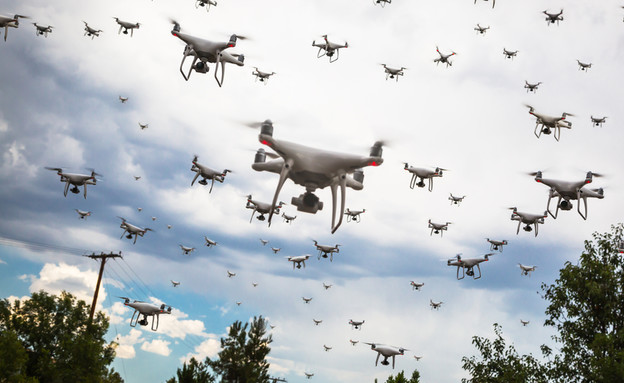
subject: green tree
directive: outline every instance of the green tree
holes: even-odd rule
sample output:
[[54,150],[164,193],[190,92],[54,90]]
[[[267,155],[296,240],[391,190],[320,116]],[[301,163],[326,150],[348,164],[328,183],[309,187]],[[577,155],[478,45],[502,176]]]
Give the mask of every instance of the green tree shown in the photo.
[[[93,321],[89,322],[89,307],[84,301],[78,300],[69,293],[63,292],[58,297],[41,291],[32,294],[31,298],[23,301],[17,300],[11,305],[6,299],[0,301],[0,342],[4,347],[0,347],[1,376],[9,381],[20,381],[15,377],[29,377],[34,379],[24,381],[47,383],[66,382],[122,382],[120,375],[108,368],[115,356],[114,343],[107,343],[104,338],[108,328],[108,320],[102,312],[98,312]],[[12,374],[15,378],[6,378]]]
[[190,359],[188,365],[185,361],[182,368],[178,368],[177,373],[177,378],[172,378],[167,381],[167,383],[211,383],[215,381],[213,376],[207,371],[207,367],[205,363],[198,362],[194,357]]
[[419,383],[420,379],[420,374],[417,369],[412,373],[412,377],[408,380],[405,376],[405,373],[402,369],[402,371],[398,373],[396,377],[392,375],[387,379],[385,383]]

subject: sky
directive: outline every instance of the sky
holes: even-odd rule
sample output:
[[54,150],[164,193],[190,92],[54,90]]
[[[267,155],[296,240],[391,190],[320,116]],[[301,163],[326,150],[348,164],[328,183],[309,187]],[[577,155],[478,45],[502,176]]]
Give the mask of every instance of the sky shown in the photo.
[[[565,262],[576,262],[593,232],[604,232],[622,220],[621,118],[624,13],[617,2],[565,1],[498,1],[495,8],[485,1],[394,2],[383,8],[370,1],[276,1],[222,0],[207,12],[192,1],[146,0],[94,2],[2,0],[0,14],[27,14],[0,44],[0,256],[0,298],[20,299],[42,289],[55,294],[65,289],[90,303],[99,265],[84,254],[121,251],[124,259],[108,261],[97,307],[111,316],[108,339],[119,342],[114,367],[127,382],[166,381],[189,357],[215,357],[229,324],[262,315],[273,325],[270,374],[303,383],[307,371],[318,381],[341,382],[384,381],[391,374],[419,369],[423,381],[454,382],[468,376],[461,368],[461,357],[475,355],[472,336],[493,336],[492,323],[501,323],[505,337],[521,353],[539,354],[540,344],[553,345],[553,330],[543,326],[546,303],[541,297],[541,283],[553,284]],[[272,225],[250,218],[245,195],[270,203],[277,183],[277,175],[251,170],[259,132],[245,125],[267,119],[274,121],[274,137],[316,148],[366,156],[375,140],[385,141],[382,166],[365,168],[364,189],[347,191],[347,208],[365,211],[360,223],[346,222],[331,235],[331,192],[316,191],[326,207],[315,215],[299,212],[289,203],[282,211],[298,217],[289,225],[276,217]],[[546,218],[537,235],[517,230],[508,207],[537,214],[545,210],[549,189],[526,174],[540,170],[549,178],[578,181],[590,170],[603,175],[587,187],[604,187],[604,200],[590,199],[586,222],[574,209]],[[171,18],[179,22],[183,32],[213,41],[227,41],[232,33],[247,37],[228,51],[245,55],[244,67],[227,65],[223,87],[217,86],[212,73],[193,73],[187,83],[179,72],[184,43],[171,35]],[[128,326],[132,313],[117,296],[172,305],[172,314],[161,317],[158,330]],[[482,265],[483,278],[459,280],[445,261],[459,253],[468,258],[491,252],[485,237],[510,242]],[[82,194],[64,193],[58,176],[44,167],[61,167],[69,172],[86,173],[89,167],[103,175],[84,200]],[[524,103],[547,115],[571,114],[572,129],[562,131],[559,143],[550,135],[534,136],[535,120]],[[190,185],[194,175],[190,168],[194,154],[206,167],[234,170],[208,194],[208,186]],[[432,189],[409,188],[410,174],[403,170],[404,161],[415,167],[448,168]],[[392,366],[374,366],[376,354],[363,341],[409,348]],[[334,42],[349,42],[335,63],[319,57],[311,43],[325,34]],[[153,230],[133,243],[122,236],[119,217]],[[342,246],[332,261],[318,258],[312,242]],[[132,36],[120,34],[113,17],[142,24]],[[279,197],[287,203],[305,189],[288,180]],[[430,234],[427,221],[452,222],[443,237]],[[407,68],[398,81],[386,80],[382,65]],[[442,53],[456,52],[450,67],[435,64],[437,45]],[[284,257],[311,254],[305,268],[295,269]],[[547,25],[543,11],[558,12],[564,6],[563,22]],[[254,81],[253,68],[276,73],[266,84]],[[36,36],[32,22],[54,26],[48,37]],[[104,33],[94,39],[84,36],[83,20]],[[538,266],[530,277],[521,275],[518,263]],[[449,194],[467,196],[460,206],[450,205]],[[542,82],[536,93],[527,93],[524,82]],[[603,127],[592,127],[590,116],[607,118]],[[361,330],[351,329],[348,320],[366,320]],[[82,221],[73,209],[89,210],[93,214]],[[514,60],[504,58],[503,49],[519,51]],[[580,71],[576,60],[593,63],[588,71]],[[411,280],[426,283],[420,292],[411,289]],[[204,247],[204,235],[218,242],[217,247]],[[429,300],[445,302],[439,310],[430,310]],[[189,255],[183,255],[179,244],[197,248]],[[474,30],[477,24],[491,27],[483,36]]]

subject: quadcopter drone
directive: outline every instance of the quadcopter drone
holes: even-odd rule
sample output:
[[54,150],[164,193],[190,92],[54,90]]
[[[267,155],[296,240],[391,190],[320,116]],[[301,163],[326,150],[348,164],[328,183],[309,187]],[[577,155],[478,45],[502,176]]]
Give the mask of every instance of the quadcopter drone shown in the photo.
[[153,216],[151,217],[152,221],[156,221],[157,219],[157,217]]
[[12,17],[4,16],[0,15],[0,28],[4,27],[5,34],[4,37],[4,41],[8,40],[7,39],[8,33],[8,28],[10,27],[14,28],[18,28],[19,24],[19,18],[28,18],[28,16],[25,16],[16,14]]
[[313,240],[315,246],[318,251],[318,259],[330,257],[330,262],[334,261],[333,260],[333,254],[335,253],[339,253],[339,248],[340,244],[336,244],[335,246],[323,245],[319,245],[317,241]]
[[252,286],[255,287],[259,286],[258,285],[258,283],[254,282],[252,282]]
[[[225,64],[228,63],[244,66],[244,55],[240,54],[231,54],[225,49],[235,47],[238,39],[244,40],[245,37],[232,34],[228,42],[214,42],[209,40],[203,39],[180,32],[180,24],[175,21],[171,22],[175,25],[171,31],[173,36],[177,37],[186,44],[183,54],[183,58],[180,65],[180,71],[184,79],[188,81],[193,70],[199,73],[207,73],[209,69],[208,63],[216,63],[214,71],[214,76],[220,88],[222,86],[224,79]],[[183,66],[185,61],[188,56],[194,56],[193,60],[187,74],[184,73]],[[218,75],[218,70],[220,65],[221,67],[221,75],[219,79]]]
[[524,326],[528,325],[530,322],[531,321],[525,321],[521,319],[520,320],[521,324]]
[[528,266],[518,263],[518,265],[521,270],[521,275],[529,276],[530,278],[530,273],[534,271],[538,267],[536,266]]
[[423,287],[425,283],[417,283],[413,281],[410,281],[410,285],[412,286],[413,290],[420,291],[422,287]]
[[386,80],[388,80],[388,78],[393,79],[395,79],[398,83],[399,77],[399,76],[403,76],[404,74],[405,67],[397,68],[393,68],[389,67],[385,64],[381,64],[384,68],[386,75]]
[[275,254],[276,254],[282,249],[280,248],[272,247],[271,249],[274,253]]
[[381,5],[382,8],[384,8],[386,4],[391,4],[392,0],[373,0],[373,2],[376,6],[377,4]]
[[358,342],[359,344],[359,341],[355,341],[350,339],[351,340],[349,340],[352,345],[353,346],[355,346]]
[[138,226],[132,224],[126,221],[126,219],[118,216],[122,221],[119,228],[125,229],[120,238],[122,238],[127,232],[126,238],[131,240],[134,235],[134,240],[133,244],[136,244],[137,237],[139,236],[143,237],[147,231],[154,231],[149,228],[142,228]]
[[355,321],[350,319],[349,322],[349,323],[352,327],[352,329],[362,330],[361,329],[361,327],[365,321],[366,320],[359,321]]
[[310,298],[302,297],[302,299],[304,302],[304,304],[309,304],[310,302],[313,298]]
[[[601,177],[601,175],[589,171],[586,175],[585,179],[578,181],[567,181],[542,178],[542,171],[529,174],[535,177],[535,181],[550,187],[549,196],[547,204],[547,212],[556,220],[559,209],[567,211],[572,209],[573,206],[570,200],[578,200],[577,210],[583,219],[587,220],[587,198],[593,198],[604,199],[604,192],[602,188],[596,189],[585,189],[584,186],[592,182],[593,177]],[[556,212],[553,214],[550,209],[550,202],[553,197],[558,197]],[[581,210],[581,200],[583,201],[584,209],[584,214]]]
[[[492,0],[492,7],[493,9],[495,5],[495,1],[497,0]],[[474,4],[476,4],[477,0],[474,0]],[[487,1],[489,0],[485,0],[483,1]]]
[[422,356],[417,356],[415,355],[413,356],[416,361],[420,361],[418,360],[422,359]]
[[[68,190],[71,190],[72,193],[77,194],[80,192],[78,186],[84,186],[84,197],[86,200],[87,194],[87,185],[96,185],[97,181],[95,177],[101,175],[97,173],[91,168],[91,175],[78,174],[70,173],[64,173],[62,168],[54,168],[46,167],[47,171],[48,170],[56,171],[60,177],[60,181],[65,183],[64,195],[66,198]],[[69,189],[70,184],[75,186],[71,189]]]
[[232,278],[232,277],[236,276],[236,273],[231,272],[228,270],[227,269],[227,274],[228,278]]
[[183,255],[189,255],[192,251],[197,250],[193,247],[187,247],[180,244],[181,245],[179,245],[183,252]]
[[270,240],[259,239],[261,242],[264,247],[269,241]]
[[436,64],[437,65],[440,63],[445,63],[447,67],[452,66],[452,62],[449,60],[451,56],[456,55],[456,54],[453,50],[450,54],[446,55],[442,54],[439,50],[437,46],[436,45],[436,50],[440,57],[433,60]]
[[476,32],[477,30],[477,34],[481,34],[484,35],[489,28],[490,30],[490,26],[486,27],[483,27],[478,24],[477,25],[474,29]]
[[327,284],[323,283],[323,288],[324,286],[325,290],[327,290],[333,286],[332,284]]
[[518,50],[514,51],[509,51],[504,48],[503,51],[504,56],[508,59],[512,59],[516,56],[519,51]]
[[255,82],[256,81],[264,82],[265,86],[268,81],[270,76],[271,76],[277,73],[273,72],[269,73],[268,72],[264,72],[260,71],[257,67],[254,67],[255,71],[252,72],[252,75],[256,76]]
[[535,93],[538,88],[538,86],[543,82],[539,82],[534,84],[528,83],[525,79],[525,86],[523,86],[527,89],[527,93],[530,92],[531,92]]
[[322,320],[317,320],[313,318],[313,321],[316,326],[317,326],[322,323]]
[[392,357],[392,367],[394,370],[395,364],[395,355],[404,355],[404,352],[409,350],[404,348],[400,347],[399,348],[391,346],[387,346],[379,344],[373,343],[363,342],[366,344],[371,346],[371,350],[378,352],[377,356],[375,366],[377,366],[379,361],[379,357],[383,356],[384,358],[381,363],[383,365],[389,365],[388,357]]
[[329,57],[329,62],[332,63],[338,60],[339,56],[339,48],[348,48],[348,41],[343,44],[339,44],[328,41],[327,35],[323,35],[322,37],[325,41],[317,43],[315,39],[311,45],[319,48],[317,55],[317,59],[318,58],[325,56]]
[[454,204],[459,206],[459,205],[463,200],[466,196],[465,195],[460,197],[453,196],[452,192],[451,194],[450,192],[450,197],[448,198],[451,202],[451,206],[452,205]]
[[126,103],[127,100],[128,102],[128,97],[125,97],[119,96],[119,99],[122,104]]
[[447,222],[442,224],[441,223],[437,223],[431,222],[431,219],[429,219],[428,224],[428,228],[431,228],[430,236],[431,236],[435,233],[436,234],[440,234],[442,238],[443,234],[443,231],[447,231],[448,229],[448,225],[452,223],[451,222]]
[[[258,138],[261,143],[270,147],[280,156],[266,163],[266,156],[276,156],[259,148],[256,154],[252,168],[257,171],[267,171],[279,174],[280,176],[271,206],[275,207],[281,190],[285,182],[289,177],[294,183],[306,187],[306,192],[298,197],[293,197],[291,203],[296,206],[298,210],[314,214],[323,208],[323,204],[313,192],[317,189],[322,189],[329,186],[332,193],[332,234],[340,227],[345,209],[347,186],[355,190],[362,190],[364,175],[362,168],[366,166],[378,166],[383,163],[382,152],[382,142],[376,142],[371,149],[369,156],[364,156],[339,153],[310,147],[286,141],[275,139],[273,135],[273,123],[269,120],[265,120],[261,125],[261,132]],[[338,188],[340,189],[341,201],[340,210],[337,211]],[[270,209],[268,221],[270,225],[274,210]],[[339,221],[335,223],[338,215]]]
[[180,282],[172,280],[169,281],[173,284],[172,285],[174,288],[180,285]]
[[[118,297],[124,300],[124,305],[133,308],[134,312],[130,321],[130,326],[134,327],[138,324],[142,326],[148,326],[147,316],[154,316],[151,327],[151,331],[156,331],[159,325],[159,314],[171,314],[172,307],[164,304],[158,305],[135,300],[131,303],[129,298],[125,297]],[[140,321],[139,319],[142,314],[143,318]]]
[[307,379],[311,379],[314,375],[314,373],[312,373],[304,372],[305,375]]
[[438,310],[444,302],[440,301],[441,302],[435,302],[430,299],[430,305],[432,310]]
[[210,8],[210,6],[217,6],[217,2],[213,0],[196,0],[196,5],[195,3],[196,8],[203,7],[205,7],[206,11],[208,12]]
[[84,219],[92,214],[91,213],[90,211],[84,211],[77,209],[74,210],[78,213],[79,217],[79,219]]
[[287,215],[284,213],[282,213],[282,216],[284,220],[284,222],[289,224],[298,217],[296,216],[291,216]]
[[224,179],[228,172],[232,171],[228,169],[225,169],[221,172],[216,171],[197,162],[199,157],[195,154],[192,164],[193,164],[190,170],[196,172],[196,174],[191,183],[191,187],[200,175],[202,178],[198,183],[202,185],[207,185],[207,180],[210,179],[211,181],[211,186],[209,192],[210,194],[212,190],[214,185],[215,180],[223,184]]
[[557,25],[559,25],[559,21],[563,21],[564,19],[562,15],[563,11],[563,9],[561,9],[559,13],[548,13],[546,10],[542,13],[546,15],[545,21],[546,20],[547,21],[547,25],[554,24],[556,21]]
[[302,264],[305,269],[305,261],[310,257],[309,253],[304,255],[300,256],[291,256],[287,257],[288,261],[293,262],[293,270],[295,269],[295,265],[298,269],[300,269]]
[[235,302],[237,306],[239,306],[243,303],[241,301],[237,301]]
[[511,218],[512,222],[514,220],[518,221],[517,234],[519,233],[520,228],[521,224],[525,224],[523,231],[530,232],[534,229],[530,226],[534,224],[535,232],[535,236],[539,235],[538,234],[538,224],[543,224],[545,219],[548,214],[546,210],[543,214],[535,214],[522,212],[518,212],[516,207],[511,207],[510,210],[512,210]]
[[325,351],[327,352],[331,350],[332,348],[332,347],[324,345],[323,346]]
[[133,176],[136,182],[137,181],[139,180],[143,177],[139,176]]
[[592,63],[586,63],[580,62],[577,58],[577,62],[579,66],[579,70],[586,71],[588,71],[589,67],[590,69],[592,65]]
[[141,130],[144,130],[148,128],[149,126],[149,124],[145,123],[145,124],[138,122],[140,123],[138,123]]
[[[489,256],[493,255],[493,253],[484,254],[484,258],[476,258],[462,259],[461,254],[457,254],[456,257],[452,258],[447,261],[448,266],[456,266],[457,270],[456,275],[458,280],[464,279],[465,275],[472,276],[474,280],[480,279],[482,275],[480,268],[480,263],[485,262],[489,260]],[[479,276],[475,275],[474,268],[476,266],[479,273],[478,275]],[[461,267],[462,272],[462,276],[460,278],[459,273]]]
[[128,30],[130,30],[131,38],[133,35],[133,30],[135,29],[139,29],[140,27],[140,23],[134,23],[123,21],[116,17],[113,17],[120,26],[118,33],[119,34],[121,34],[123,28],[123,34],[128,34]]
[[39,25],[36,23],[32,23],[36,28],[36,30],[35,31],[37,36],[43,36],[47,38],[48,34],[52,32],[53,26],[45,26]]
[[99,34],[104,31],[100,30],[97,30],[89,26],[87,22],[83,21],[83,22],[85,25],[85,31],[84,36],[88,36],[93,38],[92,39],[93,41],[94,37],[99,37]]
[[602,127],[602,124],[607,121],[606,120],[607,117],[606,116],[601,118],[594,118],[592,115],[591,117],[590,115],[593,126],[598,127]]
[[503,250],[503,246],[508,244],[508,241],[506,240],[499,241],[497,240],[491,240],[488,238],[486,238],[487,242],[491,243],[490,244],[490,250],[493,251],[497,251],[502,252]]
[[573,114],[565,112],[562,113],[561,117],[549,116],[535,112],[533,107],[529,105],[524,105],[529,108],[529,114],[530,114],[536,117],[536,124],[534,132],[535,135],[538,139],[542,133],[549,135],[554,130],[554,137],[558,142],[560,138],[561,128],[572,129],[572,123],[564,119],[568,116],[574,116]]
[[[429,184],[428,189],[431,192],[433,189],[433,177],[443,177],[443,171],[448,170],[441,168],[437,167],[433,170],[422,168],[417,168],[409,166],[405,161],[404,165],[404,169],[412,174],[412,178],[410,182],[410,188],[414,190],[414,186],[417,186],[421,188],[425,186],[424,180],[427,179],[429,180]],[[420,180],[417,184],[416,182],[419,178]]]
[[347,208],[344,214],[347,215],[347,223],[353,221],[359,223],[361,219],[360,215],[366,211],[365,209],[361,210],[356,210],[352,211],[348,208]]
[[265,220],[264,214],[269,214],[269,224],[273,213],[279,214],[280,210],[285,203],[281,201],[277,205],[253,200],[251,193],[247,198],[246,209],[253,209],[253,211],[250,219],[250,223],[251,223],[255,213],[257,212],[259,213],[258,220],[263,221]]

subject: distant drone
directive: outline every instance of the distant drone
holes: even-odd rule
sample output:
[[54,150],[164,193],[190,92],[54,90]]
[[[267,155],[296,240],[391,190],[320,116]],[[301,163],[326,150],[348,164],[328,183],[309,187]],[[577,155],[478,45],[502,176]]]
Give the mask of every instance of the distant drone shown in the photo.
[[192,251],[197,250],[193,247],[187,247],[183,245],[179,244],[181,245],[179,245],[183,252],[183,255],[189,255]]
[[206,11],[208,12],[210,8],[210,6],[217,6],[217,2],[213,0],[196,0],[196,5],[195,3],[196,8],[203,7],[205,7]]
[[527,93],[530,92],[531,92],[535,93],[538,88],[538,86],[543,82],[539,82],[534,84],[528,83],[525,79],[525,86],[523,86],[527,89]]
[[252,282],[252,286],[255,287],[259,286],[258,285],[258,283],[254,282]]
[[380,355],[384,357],[381,363],[383,365],[389,365],[388,357],[392,357],[392,367],[394,370],[395,364],[395,355],[404,355],[404,352],[408,350],[401,347],[399,348],[391,346],[387,346],[374,343],[370,343],[364,342],[365,344],[370,345],[372,350],[378,353],[376,360],[375,367],[378,364]]
[[392,0],[373,0],[373,2],[375,5],[379,4],[383,9],[387,4],[391,4]]
[[430,299],[430,305],[432,310],[435,309],[435,310],[439,309],[444,302],[440,301],[441,302],[435,302]]
[[137,181],[139,180],[143,177],[139,176],[133,176],[136,182]]
[[348,207],[344,213],[347,217],[347,222],[349,222],[353,221],[359,223],[361,219],[360,215],[366,211],[365,209],[361,210],[357,210],[351,211]]
[[227,271],[227,274],[228,278],[232,278],[232,277],[236,276],[236,273],[230,272],[229,270],[225,270]]
[[509,51],[504,48],[503,51],[505,58],[512,59],[516,56],[519,51],[518,50],[514,51]]
[[319,320],[313,319],[314,324],[317,326],[322,323],[322,320]]
[[285,222],[289,224],[295,219],[298,217],[296,216],[291,216],[287,215],[284,213],[282,213],[282,218],[283,216],[284,222]]
[[333,286],[332,284],[327,284],[323,283],[323,288],[324,286],[325,290],[327,290]]
[[[482,275],[480,268],[480,263],[485,262],[489,260],[489,256],[493,255],[493,253],[484,254],[484,258],[471,258],[465,259],[461,257],[461,254],[457,254],[456,257],[449,259],[447,263],[449,267],[450,266],[456,266],[457,270],[456,275],[458,280],[464,279],[465,275],[472,276],[474,280],[480,279]],[[479,273],[478,275],[479,276],[475,275],[474,268],[476,266]],[[459,273],[461,267],[462,273],[461,278]]]
[[354,329],[361,330],[361,326],[364,324],[365,320],[359,321],[355,321],[351,319],[350,318],[349,323],[352,327],[352,329]]
[[127,100],[128,102],[128,97],[125,97],[119,96],[119,99],[122,104],[126,103]]
[[351,340],[349,340],[352,345],[353,346],[355,346],[358,342],[359,344],[359,341],[355,341],[350,339]]
[[443,231],[447,231],[448,229],[448,225],[452,223],[451,222],[441,223],[436,223],[432,222],[429,218],[428,224],[428,228],[431,228],[430,236],[434,234],[440,234],[442,238],[443,234]]
[[269,73],[268,72],[264,72],[260,71],[257,67],[254,67],[255,70],[252,73],[252,75],[256,76],[255,82],[256,81],[264,82],[265,86],[268,81],[270,77],[271,76],[277,73],[273,72]]
[[122,221],[119,228],[125,229],[120,238],[122,238],[127,232],[126,238],[131,240],[134,235],[134,240],[133,244],[136,244],[137,237],[139,236],[143,237],[147,231],[154,231],[149,228],[142,228],[138,226],[132,224],[126,221],[126,219],[118,216]]
[[415,355],[413,356],[416,361],[420,361],[418,360],[422,359],[422,356],[417,356]]
[[156,221],[157,219],[157,217],[153,216],[151,217],[152,221]]
[[412,286],[413,290],[420,291],[422,287],[423,287],[425,283],[417,283],[413,281],[410,281],[410,285]]
[[315,246],[318,251],[318,259],[330,257],[330,262],[334,261],[333,260],[333,254],[336,253],[340,253],[339,248],[340,244],[336,244],[335,246],[323,245],[319,245],[317,241],[313,240]]
[[169,281],[173,284],[172,285],[174,288],[180,285],[180,282],[178,282],[173,280]]
[[281,249],[282,248],[278,248],[272,247],[271,250],[275,253],[273,254],[277,254]]
[[205,236],[204,238],[205,240],[205,245],[208,247],[216,246],[217,244],[218,243],[210,239]]
[[295,265],[298,269],[300,269],[302,264],[305,269],[305,261],[310,257],[309,253],[304,255],[300,256],[291,256],[287,257],[288,261],[293,262],[293,270],[295,269]]
[[437,65],[440,63],[445,63],[447,67],[452,66],[452,62],[448,59],[452,56],[457,54],[454,52],[449,53],[451,54],[446,55],[442,54],[439,50],[437,46],[436,47],[436,51],[439,55],[440,57],[433,60],[436,64]]
[[85,25],[85,31],[84,36],[88,36],[93,38],[92,39],[93,41],[94,37],[99,37],[99,34],[104,31],[100,30],[97,30],[89,26],[87,22],[83,21],[83,22]]
[[573,114],[565,112],[562,113],[561,117],[554,116],[549,116],[535,112],[533,107],[529,105],[524,105],[529,108],[529,114],[530,114],[536,117],[536,124],[534,134],[538,139],[542,133],[549,135],[554,130],[554,137],[558,142],[560,137],[561,128],[572,129],[572,123],[565,120],[567,116],[574,116]]
[[339,48],[348,48],[348,43],[346,42],[343,44],[339,44],[328,41],[327,35],[323,35],[322,37],[325,41],[317,43],[315,39],[311,45],[319,48],[317,55],[317,59],[318,58],[325,56],[329,57],[330,64],[337,61],[339,57]]
[[267,241],[269,240],[259,239],[261,242],[264,247],[269,241]]
[[84,211],[77,209],[74,210],[78,213],[80,219],[84,219],[92,214],[91,213],[90,211]]
[[546,20],[547,21],[547,25],[554,24],[556,21],[557,25],[559,25],[559,21],[563,21],[564,19],[562,15],[563,11],[563,9],[561,9],[559,13],[548,13],[546,10],[542,12],[546,15],[545,21]]
[[534,224],[535,232],[535,236],[539,235],[538,234],[538,224],[543,224],[545,219],[548,214],[546,210],[543,214],[534,214],[530,213],[518,212],[516,207],[511,207],[510,210],[513,210],[511,216],[511,220],[518,220],[517,235],[519,232],[521,224],[525,224],[523,231],[530,232],[534,229],[530,226]]
[[[245,37],[232,34],[228,42],[215,42],[203,39],[180,32],[180,24],[173,20],[174,27],[171,32],[173,36],[177,37],[186,44],[183,54],[183,58],[180,65],[180,71],[185,80],[188,81],[193,70],[199,73],[207,73],[209,69],[208,63],[216,63],[214,71],[214,76],[220,88],[224,80],[224,72],[226,63],[236,64],[238,66],[244,66],[244,55],[240,54],[231,54],[225,49],[235,47],[238,39],[244,40]],[[193,60],[187,74],[184,73],[183,66],[185,61],[188,56],[194,56]],[[221,65],[221,74],[220,78],[217,76],[219,67]]]
[[310,298],[302,297],[302,301],[303,300],[305,304],[309,304],[312,300],[314,298]]
[[385,64],[381,64],[384,68],[386,75],[386,80],[388,80],[389,79],[387,78],[394,79],[398,82],[399,76],[403,76],[404,74],[405,67],[397,68],[393,68],[389,67]]
[[[323,204],[313,192],[318,188],[322,189],[329,186],[332,193],[332,234],[338,229],[342,222],[346,199],[346,186],[358,190],[362,190],[364,176],[362,168],[366,166],[378,166],[383,163],[382,152],[382,142],[376,142],[371,149],[369,156],[363,156],[333,152],[322,149],[317,149],[286,141],[278,140],[273,137],[273,123],[269,120],[265,120],[261,125],[261,132],[258,138],[261,143],[270,147],[281,157],[265,163],[268,153],[261,149],[257,151],[252,168],[257,171],[268,171],[280,175],[272,204],[275,208],[281,190],[285,182],[289,177],[294,183],[306,187],[306,192],[298,197],[293,197],[291,203],[296,206],[298,210],[314,214],[323,208]],[[341,196],[340,209],[337,212],[337,200],[339,187]],[[273,213],[272,209],[269,215],[269,226]],[[334,222],[339,218],[338,224]]]
[[591,118],[592,123],[594,127],[602,127],[602,125],[605,121],[606,123],[606,116],[601,118],[595,118],[592,116],[590,116]]
[[488,238],[486,238],[487,242],[491,243],[490,244],[490,250],[493,251],[497,251],[502,252],[503,250],[503,246],[508,244],[508,241],[506,240],[499,241],[497,240],[491,240]]
[[130,30],[131,38],[133,35],[133,30],[135,29],[139,29],[140,27],[140,23],[134,23],[123,21],[116,17],[113,17],[120,26],[118,33],[119,34],[121,34],[123,28],[123,34],[128,34],[128,30]]
[[39,25],[36,23],[32,23],[36,28],[36,30],[35,31],[37,36],[43,36],[47,38],[48,34],[52,32],[53,26],[45,26]]
[[237,306],[239,306],[243,303],[241,301],[237,301],[235,302]]
[[[78,186],[84,186],[84,197],[86,200],[87,194],[87,185],[96,185],[97,181],[95,177],[101,175],[97,173],[92,169],[90,175],[79,174],[69,173],[64,173],[62,168],[56,168],[46,167],[47,171],[48,170],[56,171],[60,177],[60,181],[65,183],[64,195],[66,198],[68,190],[71,190],[72,193],[77,194],[80,192]],[[70,184],[74,186],[72,189],[69,189]]]
[[198,183],[202,185],[207,185],[207,180],[210,179],[211,181],[211,186],[209,190],[209,194],[212,191],[215,181],[221,182],[222,184],[228,172],[232,171],[228,169],[224,169],[222,172],[216,171],[208,167],[198,163],[198,157],[199,156],[195,155],[192,164],[193,164],[190,170],[196,172],[196,174],[191,183],[191,187],[200,175],[202,178]]
[[311,379],[314,375],[314,373],[312,373],[304,372],[305,375],[307,379]]
[[520,266],[521,271],[521,275],[529,276],[530,278],[530,273],[534,271],[538,267],[536,266],[526,266],[519,263],[518,264],[519,268]]
[[531,321],[525,321],[521,319],[520,320],[521,324],[524,326],[528,325],[530,322]]
[[148,128],[149,126],[149,124],[145,123],[145,124],[138,122],[140,123],[138,123],[141,130],[144,130]]
[[459,205],[463,200],[466,196],[465,195],[460,197],[455,196],[454,197],[452,193],[450,193],[450,197],[448,198],[451,202],[451,206],[452,205],[454,204],[459,206]]
[[[409,166],[408,163],[404,163],[404,170],[405,170],[413,174],[410,183],[410,187],[412,190],[416,186],[423,188],[425,185],[424,179],[429,179],[429,183],[428,190],[431,192],[433,189],[433,177],[443,177],[443,171],[448,170],[438,167],[434,170],[427,169],[423,168],[417,168]],[[420,180],[417,184],[416,182],[419,178]]]
[[[134,327],[138,324],[142,326],[148,326],[147,316],[154,316],[151,327],[151,331],[156,331],[159,325],[159,314],[171,314],[172,307],[164,304],[158,305],[140,301],[136,301],[130,302],[130,299],[126,297],[119,297],[124,300],[124,305],[133,308],[134,312],[130,321],[130,326]],[[143,318],[140,320],[138,319],[143,314]]]
[[484,35],[489,28],[490,30],[490,26],[486,27],[483,27],[478,24],[477,25],[474,29],[476,32],[477,30],[477,34],[481,34]]
[[252,199],[252,195],[251,194],[247,196],[247,200],[246,209],[253,209],[253,211],[250,219],[250,223],[251,223],[255,213],[257,212],[259,213],[258,220],[263,221],[265,220],[264,214],[269,214],[269,223],[271,218],[274,213],[279,214],[280,210],[285,203],[281,201],[276,205],[258,201]]
[[577,58],[577,62],[579,66],[579,70],[586,71],[588,71],[589,67],[590,69],[592,65],[592,63],[586,63],[580,62]]
[[[602,188],[596,189],[585,189],[584,186],[592,182],[593,177],[601,177],[601,175],[593,172],[587,172],[585,179],[577,181],[567,181],[542,178],[542,171],[529,174],[535,177],[535,181],[550,187],[549,196],[547,204],[547,212],[556,220],[559,209],[567,211],[572,209],[573,206],[570,200],[578,200],[577,210],[583,219],[587,220],[587,198],[593,198],[604,199],[604,192]],[[553,197],[558,197],[556,212],[553,214],[550,209],[550,202]],[[584,209],[584,214],[581,210],[581,200],[583,201]]]
[[331,350],[332,348],[332,347],[324,345],[323,346],[325,351],[327,352]]
[[[495,1],[497,0],[492,0],[492,7],[493,9],[495,5]],[[477,0],[474,0],[474,4],[476,4]],[[483,1],[487,1],[489,0],[485,0]]]
[[4,37],[4,41],[8,40],[7,39],[8,33],[8,28],[10,27],[14,28],[18,28],[19,24],[19,18],[28,18],[28,16],[25,16],[16,14],[12,17],[4,16],[0,15],[0,28],[4,27],[5,33]]

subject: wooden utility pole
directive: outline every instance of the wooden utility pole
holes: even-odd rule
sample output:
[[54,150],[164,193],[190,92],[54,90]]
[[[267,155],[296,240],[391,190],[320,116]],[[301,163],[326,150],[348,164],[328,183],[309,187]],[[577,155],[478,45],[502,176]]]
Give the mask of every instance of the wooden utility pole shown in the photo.
[[93,259],[101,259],[100,268],[98,278],[90,311],[89,322],[91,322],[93,318],[99,292],[99,289],[106,261],[109,258],[122,258],[120,251],[119,254],[115,254],[111,253],[107,254],[102,253],[99,255],[91,254],[86,256]]

